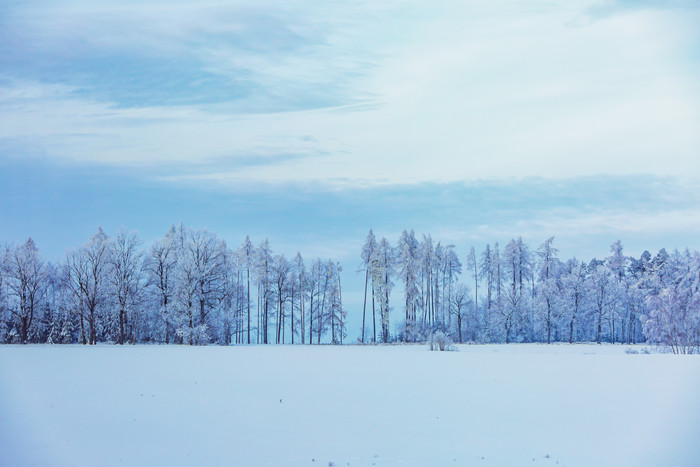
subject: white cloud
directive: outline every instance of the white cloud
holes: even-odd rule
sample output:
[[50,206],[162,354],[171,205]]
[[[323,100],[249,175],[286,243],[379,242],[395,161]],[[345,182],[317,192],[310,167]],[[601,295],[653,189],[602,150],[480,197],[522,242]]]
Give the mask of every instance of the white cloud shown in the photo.
[[[601,2],[587,1],[567,6],[484,2],[375,6],[371,3],[322,5],[286,4],[279,14],[272,5],[251,4],[229,9],[215,5],[199,7],[161,3],[124,7],[54,6],[42,14],[40,8],[23,10],[24,24],[37,34],[35,40],[52,50],[84,40],[96,50],[141,48],[154,55],[193,53],[206,72],[233,77],[248,69],[253,84],[265,94],[215,104],[123,107],[65,84],[44,84],[41,80],[6,81],[0,89],[0,139],[30,138],[45,147],[47,155],[85,163],[159,167],[163,179],[227,183],[333,183],[344,186],[531,176],[564,177],[605,173],[646,173],[685,175],[700,171],[700,87],[697,83],[698,63],[690,51],[699,44],[698,11],[634,9],[588,23],[579,21],[585,10]],[[345,103],[333,108],[309,104],[310,110],[278,112],[253,111],[277,95],[312,100],[315,86],[320,101]],[[284,49],[284,39],[266,37],[268,22],[300,37],[300,44]],[[170,170],[174,165],[210,167],[187,174]],[[259,30],[244,27],[239,16],[257,19]],[[262,164],[236,164],[237,159],[260,158]],[[255,47],[256,38],[266,41]]]

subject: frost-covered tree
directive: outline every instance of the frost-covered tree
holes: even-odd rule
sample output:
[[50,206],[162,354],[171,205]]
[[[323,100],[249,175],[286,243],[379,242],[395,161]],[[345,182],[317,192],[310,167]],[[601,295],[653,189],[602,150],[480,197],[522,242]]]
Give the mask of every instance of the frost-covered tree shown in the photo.
[[[667,346],[675,353],[696,353],[700,351],[700,256],[696,251],[692,258],[689,253],[685,257],[678,255],[671,257],[666,256],[663,269],[658,267],[654,269],[653,287],[648,299],[649,310],[644,320],[643,329],[645,334],[651,342]],[[674,278],[670,272],[675,270],[677,273]]]
[[478,294],[479,266],[474,247],[472,246],[467,256],[466,261],[466,267],[470,270],[474,283],[475,288],[474,295],[474,300],[473,305],[475,313],[474,314],[478,314]]
[[7,256],[5,267],[7,298],[9,309],[19,331],[20,342],[27,343],[31,328],[47,289],[47,273],[45,265],[33,240],[29,238],[23,245],[9,249]]
[[276,299],[276,310],[275,314],[276,330],[276,343],[284,343],[284,325],[286,316],[285,309],[285,305],[289,298],[290,292],[289,280],[291,279],[290,274],[292,269],[292,265],[283,254],[273,258],[272,275],[272,281],[274,285],[274,295]]
[[6,282],[5,278],[8,259],[7,250],[0,244],[0,343],[5,343],[7,340],[8,329],[10,320],[7,316],[8,312],[6,302]]
[[[445,299],[441,302],[447,304],[447,308],[446,313],[450,321],[451,319],[452,309],[454,286],[459,276],[462,272],[462,264],[458,257],[455,246],[450,244],[444,247],[443,266],[442,268],[443,274],[442,288],[443,292],[447,294]],[[450,324],[449,320],[448,325]]]
[[527,296],[524,286],[531,275],[531,259],[528,247],[523,243],[522,238],[508,242],[503,255],[503,268],[509,283],[498,304],[498,311],[505,334],[506,343],[510,342],[511,333],[514,328],[521,330],[521,337],[528,341],[530,337],[524,334],[529,333],[531,320],[527,314],[528,310]]
[[463,323],[471,306],[471,293],[467,285],[460,283],[455,287],[455,291],[452,297],[453,304],[451,308],[456,320],[457,335],[459,344],[463,342]]
[[394,263],[394,254],[393,249],[386,238],[384,236],[378,244],[372,263],[372,281],[374,290],[374,294],[378,301],[380,310],[381,332],[382,342],[389,342],[390,303],[389,305],[390,292],[393,286],[393,280],[395,268]]
[[186,230],[178,265],[178,291],[180,318],[178,334],[182,342],[186,342],[192,345],[209,343],[211,339],[209,316],[225,298],[225,284],[224,280],[227,250],[225,242],[206,230]]
[[[596,342],[600,345],[602,336],[602,328],[605,321],[610,321],[613,309],[618,300],[618,292],[617,283],[613,273],[605,265],[599,264],[590,272],[589,287],[595,319],[596,331]],[[589,268],[596,263],[590,262]],[[613,338],[611,331],[611,339]]]
[[340,272],[342,272],[342,268],[339,264],[329,260],[327,264],[327,273],[329,278],[327,300],[328,300],[327,309],[327,320],[330,321],[331,337],[331,343],[336,344],[342,344],[343,340],[346,335],[345,323],[346,321],[346,312],[343,307],[342,302],[342,293]]
[[648,291],[653,281],[653,276],[651,273],[651,256],[649,252],[645,250],[642,254],[639,259],[629,258],[629,263],[627,270],[629,284],[628,293],[628,302],[630,309],[630,321],[628,334],[631,335],[631,343],[637,343],[638,338],[643,338],[641,330],[642,319],[647,313],[647,303],[646,299]]
[[146,267],[149,283],[157,291],[158,315],[158,322],[153,324],[153,328],[157,331],[156,341],[170,343],[175,331],[175,318],[172,310],[175,293],[175,283],[178,260],[178,248],[177,233],[173,225],[163,239],[154,242],[146,259]]
[[62,269],[50,263],[46,263],[47,277],[47,287],[43,305],[44,310],[43,315],[43,332],[41,336],[37,341],[53,344],[68,343],[75,343],[77,338],[76,331],[78,328],[76,321],[77,316],[71,312],[71,306],[74,300],[73,294],[66,286],[62,276]]
[[128,335],[133,339],[133,334],[130,330],[129,321],[141,301],[144,288],[143,254],[140,250],[140,243],[136,233],[123,230],[117,234],[113,241],[109,262],[111,267],[108,275],[114,300],[118,309],[118,344],[123,345]]
[[[621,343],[625,340],[630,341],[629,333],[625,338],[625,331],[631,329],[625,324],[633,322],[634,317],[630,316],[630,308],[628,300],[629,288],[630,284],[627,279],[626,275],[628,260],[623,254],[623,247],[621,241],[617,239],[610,247],[611,256],[606,259],[606,264],[614,276],[616,280],[618,296],[618,300],[611,314],[611,318],[612,338],[614,343],[616,339],[616,331],[620,333],[619,340]],[[617,327],[615,323],[619,323]]]
[[542,320],[545,328],[546,342],[551,343],[552,326],[558,321],[559,309],[557,303],[561,290],[560,291],[559,273],[558,269],[559,263],[557,257],[558,250],[552,246],[554,237],[550,237],[541,245],[537,252],[539,260],[539,279],[540,283],[539,292],[537,296],[540,314]]
[[268,324],[271,311],[270,305],[273,301],[272,292],[272,252],[267,237],[259,246],[256,250],[255,261],[255,275],[258,287],[257,324],[257,342],[268,343]]
[[[371,228],[362,247],[361,254],[362,261],[361,270],[365,270],[365,282],[364,291],[363,312],[362,325],[361,342],[364,344],[365,340],[366,308],[367,308],[367,291],[369,280],[371,275],[372,261],[377,245],[376,238]],[[372,293],[372,300],[373,338],[372,342],[376,342],[376,327],[375,306],[374,293]]]
[[565,267],[565,271],[561,278],[562,288],[561,301],[563,316],[566,320],[569,333],[568,343],[574,343],[575,327],[581,313],[585,309],[587,301],[587,269],[585,263],[580,262],[575,258],[568,260]]
[[[100,227],[87,244],[76,250],[69,252],[63,265],[64,279],[68,288],[73,292],[75,299],[73,312],[77,314],[80,318],[81,339],[83,344],[96,344],[98,337],[98,327],[104,327],[103,318],[103,308],[109,297],[108,276],[111,244],[109,238]],[[88,327],[88,334],[86,337],[85,328],[86,322]]]
[[[295,329],[295,323],[298,323],[297,326],[298,331],[301,338],[301,344],[305,343],[305,334],[306,310],[305,306],[308,294],[307,289],[307,271],[301,254],[298,251],[293,261],[294,266],[293,275],[294,290],[296,290],[297,304],[298,313],[296,322],[293,315],[292,317],[292,343],[294,343]],[[294,309],[294,297],[292,297],[292,314]]]
[[[411,341],[416,340],[416,321],[419,289],[418,278],[419,261],[418,250],[418,243],[415,237],[413,230],[409,232],[403,229],[396,251],[396,262],[398,273],[403,284],[404,288],[405,322],[404,340]],[[428,285],[431,281],[428,277]]]
[[494,245],[492,256],[492,266],[494,269],[494,277],[496,292],[496,301],[500,301],[503,281],[503,272],[500,251],[498,241]]
[[251,269],[253,268],[256,255],[255,247],[247,234],[245,239],[239,250],[239,254],[242,259],[242,265],[245,269],[246,275],[246,327],[247,343],[251,344],[251,311],[250,288]]
[[492,306],[493,291],[495,282],[494,279],[495,274],[493,260],[493,256],[490,244],[487,244],[481,255],[481,260],[479,263],[479,268],[478,272],[479,278],[486,283],[486,309],[490,310]]

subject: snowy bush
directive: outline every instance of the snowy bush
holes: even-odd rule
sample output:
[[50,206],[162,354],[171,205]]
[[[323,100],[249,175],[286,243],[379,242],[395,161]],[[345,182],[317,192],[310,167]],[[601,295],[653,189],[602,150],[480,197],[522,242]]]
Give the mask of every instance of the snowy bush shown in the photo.
[[669,348],[673,354],[691,354],[700,352],[700,292],[693,282],[682,281],[678,284],[674,284],[662,289],[658,295],[652,295],[648,298],[649,312],[643,325],[644,332],[650,342]]
[[187,343],[191,345],[205,345],[209,343],[210,339],[208,332],[208,326],[205,324],[204,324],[190,328],[184,327],[180,328],[176,331],[176,335],[181,339],[183,343]]
[[450,337],[442,331],[439,330],[432,333],[428,339],[429,345],[430,350],[433,351],[437,350],[442,351],[449,351],[456,350]]
[[[627,354],[650,354],[652,353],[652,349],[647,346],[643,346],[645,347],[642,347],[638,350],[630,347],[625,350],[626,355]],[[659,353],[668,353],[668,349],[662,347],[659,349]]]

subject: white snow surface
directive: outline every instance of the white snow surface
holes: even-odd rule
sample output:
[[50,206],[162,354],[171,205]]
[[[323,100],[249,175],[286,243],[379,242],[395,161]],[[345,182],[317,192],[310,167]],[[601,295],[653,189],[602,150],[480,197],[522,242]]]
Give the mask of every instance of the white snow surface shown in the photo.
[[456,352],[430,352],[425,345],[369,346],[258,346],[212,347],[160,346],[0,346],[0,465],[81,466],[110,465],[363,466],[541,465],[578,466],[611,465],[621,466],[700,465],[700,355],[678,356],[667,354],[627,354],[628,346],[596,345],[459,345]]

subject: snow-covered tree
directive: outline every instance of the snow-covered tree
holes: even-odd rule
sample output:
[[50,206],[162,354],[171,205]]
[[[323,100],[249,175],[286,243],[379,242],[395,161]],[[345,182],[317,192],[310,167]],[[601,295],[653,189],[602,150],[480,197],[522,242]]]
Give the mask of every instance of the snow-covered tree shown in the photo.
[[524,286],[531,275],[531,258],[529,250],[522,240],[522,238],[508,242],[503,255],[503,269],[509,283],[502,295],[497,307],[501,323],[505,332],[506,343],[510,342],[511,332],[515,329],[521,331],[520,337],[525,340],[529,340],[531,319],[528,315],[529,310],[526,290]]
[[539,279],[540,283],[539,290],[537,295],[540,314],[541,319],[544,325],[547,344],[551,343],[552,328],[557,323],[559,316],[559,308],[557,302],[561,292],[558,277],[559,273],[558,269],[559,263],[557,257],[558,250],[552,246],[554,237],[550,237],[541,245],[537,252],[539,260]]
[[451,310],[455,317],[458,341],[459,343],[463,343],[463,324],[471,306],[471,293],[467,285],[460,283],[455,287],[455,291],[452,297],[452,305]]
[[292,313],[294,312],[294,294],[297,298],[297,319],[292,315],[292,343],[294,343],[295,331],[295,325],[297,326],[298,332],[301,338],[301,344],[305,343],[305,337],[306,309],[305,307],[308,295],[307,288],[307,271],[301,254],[298,251],[293,261],[294,268],[293,271],[293,278],[294,290],[296,290],[296,294],[293,293],[292,300]]
[[486,282],[486,309],[490,310],[492,306],[492,301],[495,282],[495,273],[493,261],[494,260],[490,244],[487,244],[481,255],[481,260],[478,265],[479,269],[478,271],[479,279]]
[[187,230],[178,263],[178,277],[179,325],[177,333],[182,343],[197,344],[205,344],[210,342],[211,336],[209,318],[211,313],[224,299],[226,290],[224,281],[227,250],[225,242],[219,239],[213,234],[205,230]]
[[328,287],[327,321],[330,321],[331,337],[331,343],[336,344],[342,344],[343,340],[346,335],[345,323],[347,314],[342,305],[342,293],[340,272],[341,274],[342,268],[339,264],[329,260],[327,264],[327,273],[329,278]]
[[123,345],[129,334],[133,343],[133,334],[130,330],[129,321],[142,299],[142,293],[145,287],[143,265],[143,254],[140,250],[140,242],[135,233],[123,230],[117,234],[113,241],[109,262],[111,267],[108,276],[112,286],[111,291],[115,302],[118,308],[118,343]]
[[[364,290],[363,313],[362,324],[361,343],[365,342],[366,309],[367,307],[367,291],[369,280],[371,275],[372,261],[377,245],[376,238],[371,228],[362,247],[361,254],[362,261],[361,270],[365,270],[365,283]],[[372,293],[372,300],[373,338],[372,342],[376,342],[376,329],[375,306],[374,293]]]
[[568,260],[565,267],[565,271],[561,279],[562,287],[561,302],[563,314],[562,315],[565,319],[569,334],[568,342],[573,344],[574,340],[576,323],[585,307],[587,298],[587,269],[585,263],[580,262],[575,258]]
[[[80,318],[80,326],[82,343],[96,344],[98,339],[98,327],[104,327],[103,318],[103,308],[109,298],[108,276],[111,244],[109,238],[100,227],[96,233],[90,238],[89,242],[78,249],[68,253],[63,267],[65,283],[75,295],[74,311]],[[85,328],[86,322],[88,327],[88,334],[86,337]]]
[[[418,279],[419,258],[418,253],[418,244],[413,231],[408,232],[404,230],[401,235],[396,251],[396,263],[399,275],[404,287],[405,321],[405,329],[404,339],[408,341],[412,341],[416,340],[417,322],[416,323],[419,288]],[[428,277],[428,284],[432,283]]]
[[7,339],[9,323],[10,320],[7,315],[8,313],[6,302],[6,282],[5,278],[8,259],[7,250],[0,244],[0,343],[5,343]]
[[257,343],[268,343],[268,327],[270,312],[274,308],[270,306],[273,300],[272,293],[272,251],[269,244],[269,240],[266,238],[255,251],[255,262],[254,266],[256,279],[258,287],[257,326]]
[[158,322],[153,324],[157,331],[156,341],[170,343],[175,331],[175,318],[173,314],[173,303],[176,289],[175,278],[178,261],[178,248],[177,233],[173,225],[163,239],[154,242],[146,259],[146,267],[149,283],[157,291],[158,315]]
[[452,300],[454,289],[454,285],[462,271],[462,264],[459,259],[455,246],[451,244],[444,247],[442,272],[443,274],[442,288],[443,292],[447,294],[445,299],[442,300],[442,304],[447,303],[447,308],[446,312],[448,319],[448,327],[451,323],[452,305],[453,301]]
[[[643,328],[645,334],[651,342],[667,346],[675,353],[697,353],[700,349],[700,255],[696,252],[691,258],[689,254],[684,258],[679,256],[665,258],[664,268],[653,269],[656,276],[654,291],[658,289],[658,293],[650,293],[648,297],[649,312],[645,317]],[[678,271],[677,277],[672,277],[670,271]]]
[[276,343],[284,343],[284,325],[286,317],[285,306],[290,294],[290,288],[289,283],[291,276],[292,265],[283,254],[273,258],[272,275],[272,279],[274,290],[273,292],[276,299],[276,311],[275,315],[276,329]]
[[239,254],[242,260],[242,265],[245,269],[246,275],[246,329],[247,343],[251,344],[251,311],[250,288],[251,269],[253,268],[256,255],[255,247],[247,234],[246,237],[242,245],[239,250]]
[[47,273],[45,265],[33,240],[29,238],[23,245],[9,249],[5,265],[7,300],[9,309],[19,331],[19,338],[22,343],[27,343],[31,328],[47,288]]
[[[596,343],[601,343],[603,325],[606,321],[610,322],[614,307],[619,299],[616,278],[610,269],[604,265],[599,264],[590,272],[589,285],[589,292],[591,297],[596,326]],[[590,262],[589,268],[596,263]],[[611,339],[613,338],[611,331]]]
[[477,315],[478,313],[478,291],[479,269],[479,263],[477,259],[474,247],[472,246],[470,249],[466,259],[466,267],[470,270],[474,283],[475,288],[474,295],[474,300],[473,304],[474,310],[474,314]]
[[382,342],[389,342],[390,307],[389,300],[391,290],[393,286],[393,280],[395,268],[394,263],[394,252],[387,239],[384,236],[380,241],[375,252],[372,262],[372,279],[374,294],[379,304],[381,327],[381,334]]

